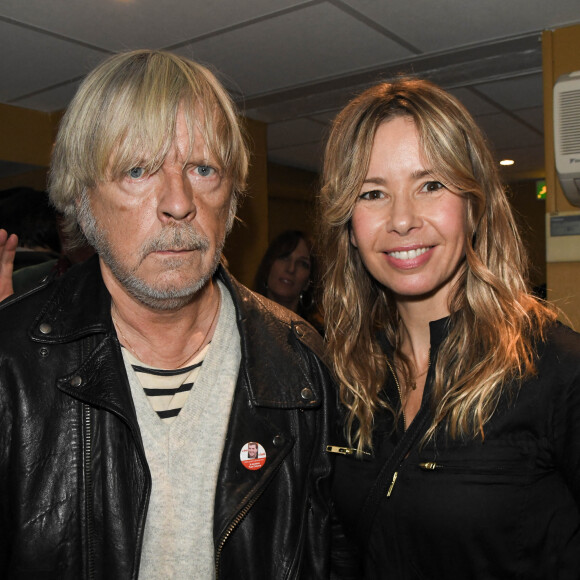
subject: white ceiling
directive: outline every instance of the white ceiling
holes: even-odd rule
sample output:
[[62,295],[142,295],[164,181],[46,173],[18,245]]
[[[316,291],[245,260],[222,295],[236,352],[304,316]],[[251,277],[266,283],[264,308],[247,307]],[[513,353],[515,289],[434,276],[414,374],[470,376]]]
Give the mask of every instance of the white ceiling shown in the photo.
[[[0,102],[43,111],[64,109],[83,76],[101,60],[115,51],[146,47],[168,49],[208,64],[217,72],[247,116],[268,123],[268,148],[270,161],[318,171],[322,145],[330,121],[351,96],[373,83],[402,72],[430,78],[453,92],[467,106],[487,134],[498,158],[510,156],[517,164],[506,172],[506,179],[541,174],[544,166],[541,57],[541,30],[580,23],[579,0],[212,0],[0,0]],[[0,171],[16,171],[17,167],[4,164]]]

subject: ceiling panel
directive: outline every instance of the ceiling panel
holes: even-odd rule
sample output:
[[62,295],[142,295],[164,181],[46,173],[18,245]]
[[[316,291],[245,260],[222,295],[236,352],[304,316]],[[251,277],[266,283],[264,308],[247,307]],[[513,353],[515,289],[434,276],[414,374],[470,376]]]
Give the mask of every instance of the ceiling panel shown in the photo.
[[104,56],[102,52],[93,50],[62,40],[0,21],[0,37],[1,41],[0,78],[4,79],[0,84],[0,101],[9,102],[18,97],[84,74],[96,65]]
[[376,66],[382,62],[403,58],[410,55],[409,51],[399,46],[375,30],[353,19],[342,11],[329,4],[323,3],[203,40],[179,49],[178,53],[212,64],[226,76],[234,80],[246,96],[269,92],[343,74],[363,68]]
[[271,152],[268,156],[269,161],[283,165],[287,165],[311,171],[318,172],[321,167],[323,152],[323,145],[320,141],[319,143],[311,143],[278,150]]
[[325,138],[328,129],[326,124],[306,119],[297,119],[297,120],[278,123],[273,123],[268,126],[268,131],[267,135],[268,143],[268,149],[272,151],[285,147],[319,141]]
[[2,0],[0,7],[0,16],[7,17],[104,48],[116,51],[142,47],[157,48],[168,46],[277,12],[311,2],[304,0],[253,0],[246,2],[235,0],[222,0],[211,2],[201,2],[193,0],[91,0]]
[[458,2],[454,0],[415,0],[407,2],[367,0],[340,0],[398,35],[422,51],[433,52],[529,32],[541,30],[566,23],[580,21],[580,10],[578,0],[483,0]]
[[488,139],[494,144],[494,149],[498,150],[506,148],[510,148],[521,147],[523,143],[527,146],[543,146],[543,135],[529,128],[511,116],[506,114],[478,116],[476,120]]
[[541,72],[537,74],[507,79],[501,81],[475,85],[478,92],[482,93],[503,107],[510,110],[515,110],[534,107],[541,107],[543,103],[543,81]]
[[524,109],[518,109],[516,113],[517,117],[521,118],[530,125],[536,128],[540,133],[544,134],[544,124],[543,107],[541,106],[539,107],[535,107]]
[[341,109],[334,109],[336,110],[327,111],[323,113],[315,115],[311,118],[320,122],[330,124],[338,114],[339,113]]
[[70,101],[74,96],[82,79],[64,83],[51,89],[45,90],[38,94],[30,94],[13,102],[14,105],[21,107],[47,112],[52,112],[65,109]]
[[497,107],[486,99],[470,88],[460,88],[458,89],[451,89],[449,92],[455,96],[468,110],[472,116],[476,116],[481,115],[497,113],[498,111]]

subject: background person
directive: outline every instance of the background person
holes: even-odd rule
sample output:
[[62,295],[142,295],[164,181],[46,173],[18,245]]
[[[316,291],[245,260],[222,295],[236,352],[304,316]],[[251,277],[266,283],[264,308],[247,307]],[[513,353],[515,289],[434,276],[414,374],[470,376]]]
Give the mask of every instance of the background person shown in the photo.
[[[326,150],[322,194],[322,241],[326,260],[324,296],[327,336],[340,386],[347,441],[329,448],[337,452],[333,496],[347,541],[338,534],[334,545],[338,578],[524,578],[528,580],[577,578],[580,570],[580,336],[556,321],[553,310],[530,293],[527,283],[526,256],[493,159],[474,121],[454,97],[426,81],[403,79],[373,87],[355,99],[336,118]],[[347,572],[345,546],[358,547],[357,567]]]
[[[7,298],[0,309],[0,578],[125,578],[274,579],[323,578],[328,575],[328,486],[331,464],[324,451],[331,377],[318,356],[324,351],[320,336],[296,316],[264,304],[220,267],[220,257],[247,175],[248,153],[231,100],[216,78],[203,66],[169,53],[143,50],[112,56],[85,78],[61,123],[52,156],[50,199],[65,216],[65,235],[93,246],[99,255],[25,294]],[[265,462],[253,471],[242,466],[240,453],[248,439],[260,443],[266,454]]]
[[254,288],[257,292],[298,314],[315,326],[321,332],[322,330],[322,320],[317,307],[316,297],[318,276],[316,257],[313,251],[312,243],[300,230],[287,230],[278,235],[269,245],[260,263],[255,277]]
[[10,233],[3,229],[0,229],[0,302],[13,293],[13,286],[12,281],[14,262],[16,251],[18,244],[18,238],[16,234]]
[[18,244],[14,260],[14,271],[27,267],[44,263],[57,259],[61,252],[61,244],[57,229],[57,215],[49,200],[47,192],[35,190],[27,187],[19,187],[0,191],[0,226],[5,230],[18,237]]

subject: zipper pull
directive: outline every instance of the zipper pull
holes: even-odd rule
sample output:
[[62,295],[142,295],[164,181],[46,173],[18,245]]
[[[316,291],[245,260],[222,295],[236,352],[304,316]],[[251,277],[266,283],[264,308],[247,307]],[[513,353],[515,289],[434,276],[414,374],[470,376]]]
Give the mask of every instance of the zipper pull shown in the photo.
[[[356,448],[351,448],[338,446],[328,445],[326,447],[326,451],[330,453],[335,453],[344,455],[348,455],[348,456],[356,454],[357,450]],[[369,452],[363,451],[362,454],[365,458],[368,457],[372,457],[372,454]]]
[[345,455],[352,455],[354,454],[356,450],[352,448],[343,447],[330,445],[327,445],[326,450],[327,452],[331,453],[335,453]]
[[396,481],[398,476],[398,472],[394,472],[393,477],[391,483],[387,492],[387,497],[390,497]]
[[428,470],[435,470],[438,466],[436,462],[423,462],[425,463],[420,463],[419,466],[421,469]]

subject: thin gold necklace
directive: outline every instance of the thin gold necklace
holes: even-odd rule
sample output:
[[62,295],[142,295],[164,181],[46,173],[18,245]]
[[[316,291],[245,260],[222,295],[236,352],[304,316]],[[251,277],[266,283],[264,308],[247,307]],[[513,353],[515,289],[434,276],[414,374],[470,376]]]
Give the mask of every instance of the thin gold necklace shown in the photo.
[[415,377],[410,378],[410,382],[409,386],[411,390],[416,390],[417,388],[417,379],[418,379],[425,375],[428,371],[430,367],[431,357],[431,350],[429,347],[428,356],[428,361],[426,369],[419,374],[414,376]]
[[[187,362],[196,356],[204,345],[216,320],[221,304],[221,294],[218,289],[218,302],[210,324],[201,342],[191,354],[190,354],[173,368],[177,369],[182,367]],[[123,346],[126,346],[139,361],[144,362],[144,358],[140,356],[135,348],[130,343],[124,334],[114,313],[112,307],[111,314],[113,322],[120,335],[123,340]]]

